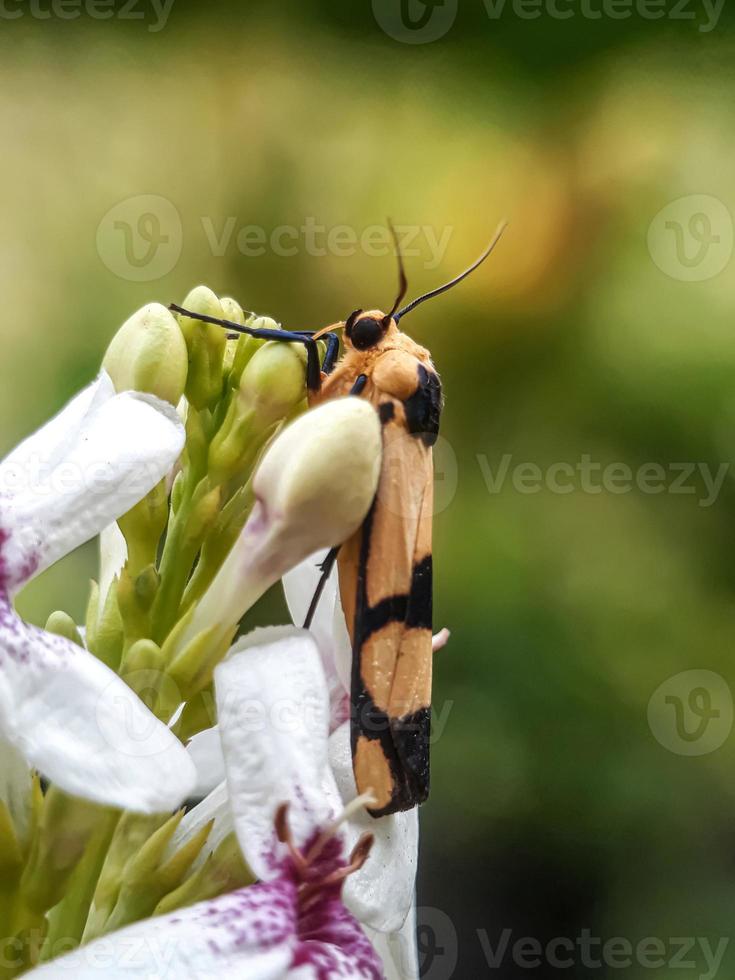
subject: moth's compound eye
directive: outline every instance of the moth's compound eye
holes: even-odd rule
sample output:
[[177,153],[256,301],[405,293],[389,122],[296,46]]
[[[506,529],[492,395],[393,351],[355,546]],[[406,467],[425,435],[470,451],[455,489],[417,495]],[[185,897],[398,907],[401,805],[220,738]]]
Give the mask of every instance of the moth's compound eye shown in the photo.
[[378,320],[371,318],[363,318],[358,320],[348,328],[347,333],[349,339],[354,347],[359,350],[366,350],[376,345],[382,338],[385,331],[384,325]]

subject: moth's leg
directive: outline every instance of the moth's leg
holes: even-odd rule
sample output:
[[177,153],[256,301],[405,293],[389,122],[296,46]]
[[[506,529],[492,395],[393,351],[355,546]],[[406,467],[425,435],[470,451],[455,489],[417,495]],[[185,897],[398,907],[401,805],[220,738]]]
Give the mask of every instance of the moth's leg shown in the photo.
[[[332,332],[321,336],[326,340],[326,350],[324,360],[321,366],[321,371],[325,374],[329,375],[333,370],[339,354],[339,336]],[[300,335],[311,337],[316,331],[294,331]]]
[[300,343],[305,346],[307,353],[307,364],[306,377],[307,387],[312,391],[319,391],[321,386],[321,368],[317,343],[310,336],[288,331],[264,328],[254,328],[242,325],[228,320],[212,317],[208,315],[191,312],[175,304],[170,304],[169,309],[173,311],[199,321],[219,326],[238,334],[243,334],[259,339],[270,340],[278,342]]
[[304,629],[309,629],[313,620],[320,599],[328,579],[332,571],[338,555],[341,545],[331,549],[320,566],[322,572],[316,589],[308,610],[303,626]]
[[330,333],[325,335],[327,342],[327,347],[322,367],[323,372],[328,375],[332,372],[336,363],[339,353],[339,336],[335,333]]
[[351,395],[359,395],[363,390],[365,386],[368,379],[366,375],[360,374],[355,381],[349,393]]

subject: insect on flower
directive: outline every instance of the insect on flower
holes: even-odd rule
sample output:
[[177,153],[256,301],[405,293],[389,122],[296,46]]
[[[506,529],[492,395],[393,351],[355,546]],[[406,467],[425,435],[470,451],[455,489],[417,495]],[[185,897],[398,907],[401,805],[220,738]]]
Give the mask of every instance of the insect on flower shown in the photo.
[[[370,812],[376,817],[411,808],[427,800],[429,789],[429,752],[432,670],[432,579],[433,447],[438,435],[442,403],[441,382],[428,352],[398,327],[403,318],[421,304],[459,284],[484,262],[495,248],[506,226],[502,224],[481,256],[465,272],[402,307],[408,286],[398,243],[399,291],[389,312],[357,309],[344,320],[317,331],[262,330],[194,313],[172,304],[173,311],[265,340],[303,343],[307,351],[307,383],[310,405],[345,395],[361,396],[374,406],[382,424],[384,452],[378,492],[364,523],[350,539],[330,551],[322,567],[322,576],[304,624],[309,627],[322,591],[334,565],[338,563],[340,594],[352,645],[351,719],[353,764],[358,792],[371,794],[376,801]],[[326,338],[326,354],[321,364],[316,340]],[[338,331],[343,332],[344,352],[340,359]]]

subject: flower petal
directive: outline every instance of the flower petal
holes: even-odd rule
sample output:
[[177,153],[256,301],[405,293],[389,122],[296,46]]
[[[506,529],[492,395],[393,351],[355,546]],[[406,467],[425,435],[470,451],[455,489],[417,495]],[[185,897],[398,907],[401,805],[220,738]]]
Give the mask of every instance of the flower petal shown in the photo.
[[224,780],[197,805],[186,813],[171,839],[168,850],[169,855],[173,855],[207,825],[214,822],[206,842],[190,869],[195,872],[217,848],[226,837],[234,831],[234,825],[227,786]]
[[87,416],[92,414],[115,395],[114,386],[108,374],[103,371],[93,382],[81,391],[53,418],[19,444],[0,464],[0,494],[12,495],[28,486],[28,482],[37,468],[53,469],[64,457],[77,439]]
[[301,940],[295,952],[292,971],[288,974],[291,980],[321,980],[325,978],[353,978],[357,980],[383,980],[384,975],[380,959],[359,923],[345,907],[336,895],[326,906],[322,905],[313,916],[302,915],[299,922],[299,933]]
[[[318,604],[309,630],[314,636],[320,651],[330,694],[333,719],[342,713],[345,694],[350,691],[351,662],[352,658],[350,641],[338,595],[338,576],[336,567],[327,580]],[[282,582],[287,603],[294,624],[300,626],[304,623],[322,574],[321,565],[328,553],[324,551],[311,556],[282,577]]]
[[128,559],[127,543],[117,522],[113,522],[103,529],[100,534],[99,544],[100,560],[99,595],[99,614],[101,618],[104,609],[108,593],[114,582],[119,576]]
[[27,977],[82,980],[103,977],[107,980],[181,980],[187,978],[202,980],[286,980],[295,944],[295,886],[288,880],[250,886],[208,902],[204,902],[169,915],[146,920],[97,940],[28,973]]
[[315,831],[335,818],[342,808],[327,757],[329,711],[325,680],[315,642],[308,632],[289,627],[256,630],[238,644],[214,673],[220,733],[225,757],[228,785],[238,839],[250,867],[262,880],[273,877],[281,852],[274,835],[274,816],[279,805],[285,802],[290,804],[289,823],[297,845],[303,845]]
[[195,769],[184,748],[167,727],[157,720],[124,681],[86,651],[67,640],[23,623],[7,604],[0,607],[0,732],[34,767],[67,792],[98,802],[139,812],[162,812],[176,807],[191,793],[195,780]]
[[398,932],[387,934],[368,929],[366,932],[382,962],[386,980],[419,980],[419,971],[416,924],[416,908],[414,902],[403,926]]
[[126,392],[98,404],[98,398],[85,417],[74,441],[64,446],[63,458],[29,476],[24,487],[0,500],[0,533],[5,539],[3,548],[4,584],[8,589],[17,589],[21,584],[97,534],[141,499],[163,478],[179,456],[184,443],[183,426],[174,408],[152,396]]
[[223,751],[218,726],[199,732],[190,739],[187,745],[187,751],[197,770],[197,783],[193,794],[195,798],[204,798],[224,781],[226,777]]
[[20,841],[25,841],[29,827],[31,796],[31,771],[28,765],[12,744],[0,737],[0,803],[5,805],[12,820],[16,835]]
[[[346,905],[363,923],[382,932],[393,933],[401,928],[411,907],[415,891],[415,881],[418,856],[418,812],[416,807],[409,811],[373,819],[364,808],[351,817],[346,826],[347,848],[352,848],[362,833],[369,832],[374,835],[374,845],[368,860],[362,870],[348,879],[344,887],[343,898]],[[329,747],[330,762],[344,805],[357,796],[351,757],[349,722],[345,722],[330,738]]]

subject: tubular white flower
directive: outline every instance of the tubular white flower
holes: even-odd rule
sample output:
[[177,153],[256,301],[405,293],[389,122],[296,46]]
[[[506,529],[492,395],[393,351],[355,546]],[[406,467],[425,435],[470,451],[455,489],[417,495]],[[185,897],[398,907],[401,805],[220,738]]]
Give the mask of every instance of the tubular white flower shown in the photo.
[[198,603],[178,645],[181,649],[214,624],[220,624],[222,636],[226,636],[263,593],[289,570],[314,551],[342,543],[360,526],[375,496],[382,457],[380,426],[375,410],[359,398],[347,397],[325,403],[299,417],[279,435],[266,453],[254,477],[253,486],[256,501],[246,525],[207,592]]
[[116,396],[109,378],[104,373],[51,421],[0,463],[0,737],[15,747],[25,760],[66,791],[97,802],[143,812],[163,811],[177,806],[192,790],[196,771],[184,749],[167,728],[154,717],[126,684],[91,654],[67,640],[26,624],[13,611],[10,597],[25,582],[117,519],[157,485],[178,458],[184,442],[183,426],[172,408],[155,398],[130,392]]
[[[349,721],[336,725],[330,716],[327,681],[312,638],[306,631],[286,627],[257,630],[239,642],[215,673],[219,726],[197,737],[199,760],[205,762],[199,778],[227,779],[238,838],[250,866],[260,877],[266,877],[273,858],[272,820],[279,802],[295,797],[300,801],[302,826],[297,813],[292,822],[297,841],[308,835],[315,814],[326,821],[353,804],[357,796],[350,751]],[[343,896],[345,905],[362,924],[388,936],[384,949],[402,949],[403,980],[418,976],[406,970],[411,957],[405,947],[416,940],[409,927],[402,931],[413,902],[418,850],[418,815],[416,810],[374,819],[360,806],[343,823],[344,844],[348,852],[366,831],[374,836],[373,850],[363,870],[345,881]],[[216,809],[201,803],[202,818]],[[221,793],[220,786],[210,795],[213,799]]]
[[287,626],[256,630],[239,642],[215,672],[215,687],[219,727],[225,762],[226,777],[235,819],[235,829],[247,862],[258,877],[266,879],[275,858],[283,851],[273,840],[273,823],[278,806],[286,800],[291,804],[290,822],[296,845],[303,846],[316,826],[322,826],[335,819],[344,807],[329,765],[328,752],[329,707],[324,677],[315,643],[306,631]]

